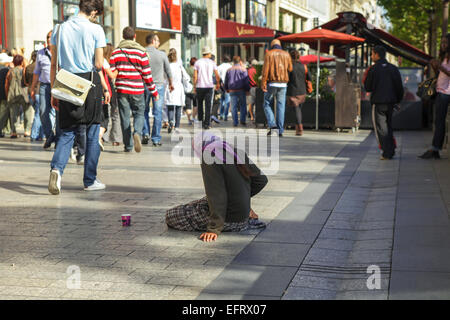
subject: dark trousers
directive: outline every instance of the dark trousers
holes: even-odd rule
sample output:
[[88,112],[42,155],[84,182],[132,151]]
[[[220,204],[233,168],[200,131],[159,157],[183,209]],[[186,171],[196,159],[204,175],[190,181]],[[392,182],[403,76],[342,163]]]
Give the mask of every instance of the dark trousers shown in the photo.
[[448,110],[448,106],[450,102],[450,95],[442,94],[444,93],[439,93],[436,99],[435,106],[435,123],[434,134],[433,138],[432,145],[435,150],[442,150],[445,137],[446,118]]
[[392,118],[394,105],[384,104],[375,104],[373,107],[373,123],[376,135],[379,145],[383,152],[383,157],[388,158],[392,158],[395,153],[395,143],[393,134],[392,123]]
[[200,121],[204,121],[203,126],[210,126],[211,111],[214,88],[197,88],[196,90],[197,94],[198,112],[198,120]]

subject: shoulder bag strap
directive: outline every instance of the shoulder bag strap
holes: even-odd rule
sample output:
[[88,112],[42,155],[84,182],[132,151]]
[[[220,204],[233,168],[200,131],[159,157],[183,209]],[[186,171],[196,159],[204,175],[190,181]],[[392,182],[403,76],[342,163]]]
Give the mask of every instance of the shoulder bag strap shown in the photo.
[[120,48],[119,48],[121,52],[125,55],[128,61],[138,72],[141,76],[141,80],[143,81],[145,87],[145,82],[142,74],[136,66],[130,59],[128,55]]

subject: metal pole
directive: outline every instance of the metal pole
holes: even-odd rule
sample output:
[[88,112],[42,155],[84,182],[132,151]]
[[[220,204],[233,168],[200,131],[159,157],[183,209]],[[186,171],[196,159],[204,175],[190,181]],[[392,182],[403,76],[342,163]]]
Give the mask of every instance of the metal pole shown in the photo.
[[318,40],[318,45],[317,64],[317,72],[316,91],[316,129],[318,132],[319,128],[319,92],[320,72],[320,56],[321,44],[321,40]]

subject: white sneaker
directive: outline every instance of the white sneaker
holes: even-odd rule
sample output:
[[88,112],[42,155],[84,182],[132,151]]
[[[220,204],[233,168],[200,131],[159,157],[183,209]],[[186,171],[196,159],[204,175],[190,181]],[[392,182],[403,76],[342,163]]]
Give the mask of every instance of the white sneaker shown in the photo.
[[53,169],[50,174],[48,189],[51,194],[55,195],[59,195],[61,191],[61,176],[58,169]]
[[76,158],[75,149],[72,148],[71,151],[70,160],[69,158],[70,162],[76,163],[77,162]]
[[102,183],[98,180],[95,180],[93,184],[91,186],[87,187],[84,188],[85,191],[97,191],[106,189],[106,185]]

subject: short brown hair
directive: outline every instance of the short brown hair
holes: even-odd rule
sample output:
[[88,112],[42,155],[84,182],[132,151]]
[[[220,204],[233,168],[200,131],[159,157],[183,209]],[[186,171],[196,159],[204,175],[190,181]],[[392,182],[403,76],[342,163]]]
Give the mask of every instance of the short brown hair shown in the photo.
[[123,31],[123,39],[128,40],[134,40],[134,38],[136,34],[134,28],[133,28],[129,26],[127,27],[125,27]]
[[299,61],[300,57],[300,55],[299,51],[295,50],[290,50],[289,54],[290,54],[292,61],[295,62]]
[[104,1],[102,0],[80,0],[79,7],[81,12],[90,15],[93,11],[97,11],[97,16],[102,15],[104,11]]
[[15,55],[13,59],[13,63],[15,67],[20,66],[23,64],[24,58],[22,55],[16,54],[18,55]]
[[177,61],[177,54],[176,49],[172,48],[169,50],[168,59],[170,63],[172,63]]
[[156,33],[152,32],[146,37],[146,44],[148,45],[152,44],[155,38],[159,36]]
[[239,64],[241,61],[241,57],[239,56],[234,56],[233,59],[233,63],[235,64]]

